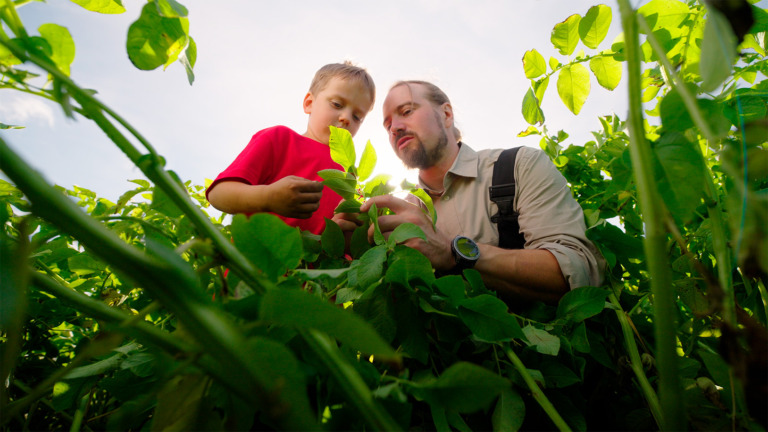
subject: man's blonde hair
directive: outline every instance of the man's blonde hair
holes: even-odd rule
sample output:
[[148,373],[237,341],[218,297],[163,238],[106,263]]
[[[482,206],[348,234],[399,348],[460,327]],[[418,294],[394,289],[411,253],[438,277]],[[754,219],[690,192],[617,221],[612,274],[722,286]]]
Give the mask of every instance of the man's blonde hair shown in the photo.
[[359,83],[368,90],[371,101],[371,110],[375,99],[375,85],[373,80],[369,73],[363,68],[356,66],[349,61],[344,61],[344,63],[336,63],[328,64],[320,68],[316,73],[308,90],[315,95],[324,89],[327,85],[331,78],[339,78],[345,80],[349,80]]

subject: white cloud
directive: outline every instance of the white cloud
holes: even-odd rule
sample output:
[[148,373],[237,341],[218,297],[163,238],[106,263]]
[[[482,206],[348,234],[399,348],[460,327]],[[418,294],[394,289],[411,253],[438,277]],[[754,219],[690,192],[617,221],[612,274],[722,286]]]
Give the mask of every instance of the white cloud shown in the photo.
[[0,95],[0,122],[11,125],[25,126],[41,123],[51,128],[54,124],[54,113],[51,107],[47,106],[41,99],[31,96],[15,94],[8,96],[9,91],[5,90]]

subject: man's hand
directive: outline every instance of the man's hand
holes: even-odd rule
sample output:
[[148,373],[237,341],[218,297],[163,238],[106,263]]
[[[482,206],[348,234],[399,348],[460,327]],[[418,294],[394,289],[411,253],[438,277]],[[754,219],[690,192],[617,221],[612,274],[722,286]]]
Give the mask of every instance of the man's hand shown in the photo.
[[296,176],[287,176],[275,182],[268,186],[269,204],[269,211],[287,217],[302,219],[308,219],[319,207],[319,202],[322,196],[323,184],[319,182],[310,180]]
[[[434,229],[428,216],[417,206],[401,199],[389,195],[375,196],[361,205],[361,212],[367,212],[374,203],[379,208],[388,208],[396,214],[390,215],[378,216],[379,228],[386,239],[395,228],[404,223],[412,223],[420,227],[424,231],[427,241],[418,238],[408,239],[404,244],[420,251],[429,259],[435,269],[440,270],[449,270],[455,266],[455,261],[450,246],[451,239],[447,237],[441,232]],[[369,239],[373,238],[375,228],[373,224],[369,230]]]

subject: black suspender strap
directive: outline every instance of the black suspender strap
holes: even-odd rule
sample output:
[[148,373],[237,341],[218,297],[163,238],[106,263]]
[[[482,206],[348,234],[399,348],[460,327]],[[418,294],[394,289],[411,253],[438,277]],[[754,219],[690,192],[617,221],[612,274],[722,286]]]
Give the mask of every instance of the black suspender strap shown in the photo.
[[498,213],[492,216],[491,221],[498,224],[499,238],[499,247],[506,249],[523,249],[525,242],[524,236],[520,232],[518,220],[518,213],[514,211],[513,207],[515,192],[515,180],[514,176],[516,155],[519,147],[503,150],[494,166],[492,184],[489,188],[490,199],[498,205]]

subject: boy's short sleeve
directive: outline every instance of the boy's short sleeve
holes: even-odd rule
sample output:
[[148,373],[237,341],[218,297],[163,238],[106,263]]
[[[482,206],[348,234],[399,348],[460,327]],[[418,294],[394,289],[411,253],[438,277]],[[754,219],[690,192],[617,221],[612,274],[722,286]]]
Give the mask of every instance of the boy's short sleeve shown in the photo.
[[246,147],[226,169],[220,173],[206,191],[206,198],[209,191],[217,184],[223,181],[237,181],[251,185],[270,184],[276,180],[274,167],[283,166],[283,153],[274,150],[281,140],[279,126],[260,131],[253,135]]

